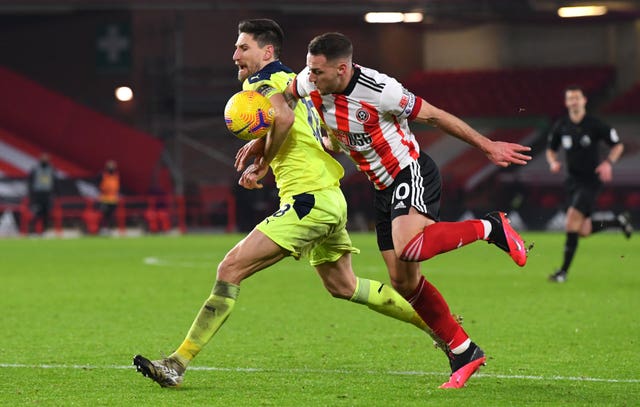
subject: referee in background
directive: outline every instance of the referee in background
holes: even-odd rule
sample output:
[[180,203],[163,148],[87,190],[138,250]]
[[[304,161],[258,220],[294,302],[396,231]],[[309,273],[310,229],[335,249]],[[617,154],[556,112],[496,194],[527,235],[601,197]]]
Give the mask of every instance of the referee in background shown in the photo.
[[[623,153],[624,148],[615,129],[586,113],[587,99],[579,85],[565,88],[565,105],[569,113],[557,121],[548,137],[546,157],[551,173],[559,173],[563,164],[558,160],[558,151],[560,147],[565,151],[567,174],[565,182],[569,205],[566,216],[566,237],[563,264],[555,273],[549,276],[549,281],[561,283],[566,281],[568,271],[578,245],[578,237],[585,237],[608,228],[620,228],[627,238],[631,238],[632,228],[627,214],[618,214],[613,219],[599,220],[592,220],[591,215],[594,211],[597,196],[603,184],[612,181],[612,168]],[[599,142],[604,142],[609,148],[608,155],[602,160],[599,153]]]

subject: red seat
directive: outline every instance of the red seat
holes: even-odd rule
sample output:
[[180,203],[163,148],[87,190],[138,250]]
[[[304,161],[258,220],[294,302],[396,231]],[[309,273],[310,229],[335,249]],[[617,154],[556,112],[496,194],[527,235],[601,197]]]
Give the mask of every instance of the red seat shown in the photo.
[[600,194],[597,199],[597,205],[599,209],[611,209],[613,206],[615,202],[615,197],[613,192],[609,190]]
[[545,193],[540,200],[540,204],[543,208],[548,209],[553,209],[557,207],[559,205],[560,201],[559,197],[554,193]]
[[627,195],[624,202],[624,205],[626,209],[640,209],[640,192],[632,192]]

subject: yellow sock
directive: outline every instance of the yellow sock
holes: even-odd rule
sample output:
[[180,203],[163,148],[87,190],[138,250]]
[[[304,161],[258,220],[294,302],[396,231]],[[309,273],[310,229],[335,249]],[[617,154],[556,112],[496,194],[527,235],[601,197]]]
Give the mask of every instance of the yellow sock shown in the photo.
[[431,330],[404,297],[403,297],[393,288],[378,281],[361,278],[357,277],[356,289],[350,301],[366,305],[369,308],[377,312],[411,324],[430,335],[438,345],[442,345],[443,351],[447,345]]
[[211,339],[226,320],[230,314],[235,304],[239,291],[240,286],[222,281],[216,281],[215,285],[210,296],[205,302],[194,321],[186,337],[180,346],[170,357],[179,361],[185,368],[191,361]]

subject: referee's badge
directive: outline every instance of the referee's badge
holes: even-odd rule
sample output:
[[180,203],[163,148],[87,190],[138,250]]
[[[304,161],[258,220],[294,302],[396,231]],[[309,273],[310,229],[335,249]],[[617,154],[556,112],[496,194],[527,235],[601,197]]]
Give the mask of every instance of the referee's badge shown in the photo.
[[564,135],[561,137],[561,141],[563,148],[567,150],[571,148],[572,146],[572,139],[571,135]]
[[610,131],[610,139],[613,143],[617,143],[621,140],[620,139],[617,133],[616,129],[612,128]]
[[589,135],[586,134],[582,136],[580,140],[580,145],[585,148],[590,146],[591,144],[591,140],[589,136]]

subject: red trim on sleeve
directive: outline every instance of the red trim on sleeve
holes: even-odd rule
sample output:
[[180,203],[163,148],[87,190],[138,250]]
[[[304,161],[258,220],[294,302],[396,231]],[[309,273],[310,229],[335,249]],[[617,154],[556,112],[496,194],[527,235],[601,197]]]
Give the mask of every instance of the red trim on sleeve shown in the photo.
[[417,116],[421,108],[421,107],[423,100],[422,98],[416,96],[416,101],[415,103],[412,111],[408,118],[408,120],[414,120]]

